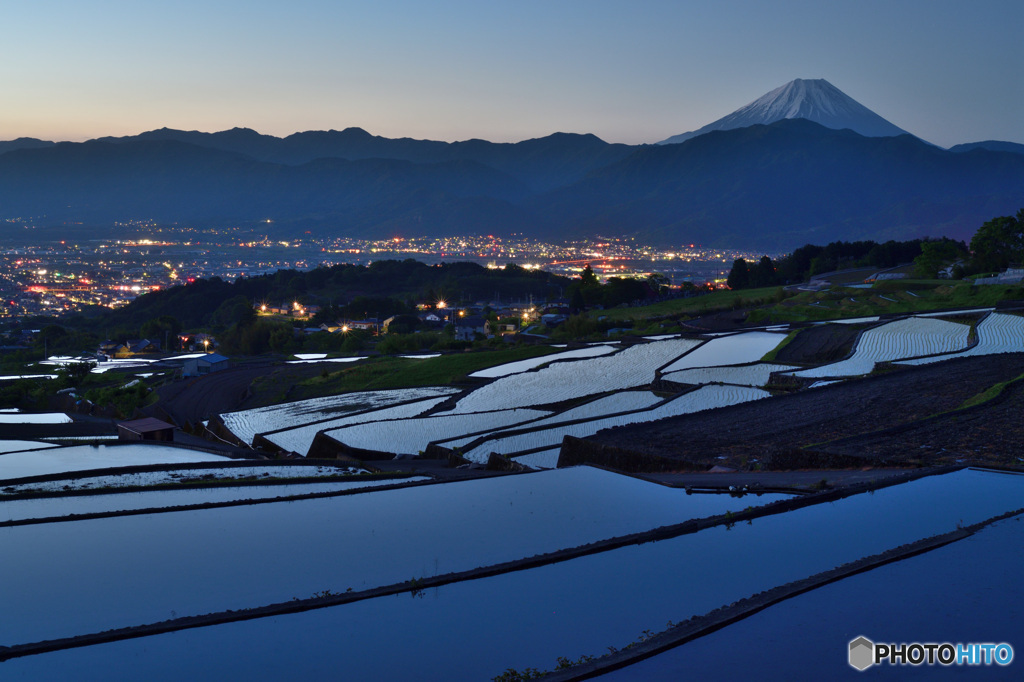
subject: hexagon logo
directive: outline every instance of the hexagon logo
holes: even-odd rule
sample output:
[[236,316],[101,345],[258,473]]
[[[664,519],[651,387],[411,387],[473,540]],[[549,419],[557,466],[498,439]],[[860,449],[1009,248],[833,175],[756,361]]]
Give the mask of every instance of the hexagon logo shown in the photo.
[[874,653],[874,643],[863,636],[862,635],[849,643],[849,664],[859,671],[863,671],[873,665]]

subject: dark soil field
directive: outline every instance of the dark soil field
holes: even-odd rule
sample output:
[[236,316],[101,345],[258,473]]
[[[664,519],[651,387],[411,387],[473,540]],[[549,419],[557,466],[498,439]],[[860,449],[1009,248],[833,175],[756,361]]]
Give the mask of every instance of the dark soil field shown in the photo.
[[978,461],[1005,464],[1024,465],[1024,382],[1018,381],[1008,386],[1000,396],[985,404],[896,428],[835,441],[817,449],[826,452],[897,460],[908,456],[928,460]]
[[821,364],[839,361],[847,357],[850,353],[860,332],[864,329],[864,325],[834,324],[827,324],[802,329],[776,356],[775,361],[781,363],[810,363]]
[[261,364],[235,367],[201,377],[185,379],[157,388],[160,400],[147,411],[161,418],[170,418],[178,425],[195,424],[209,418],[213,415],[245,408],[252,400],[251,386],[256,379],[263,379],[260,384],[276,392],[276,396],[268,396],[262,404],[283,401],[290,387],[297,381],[319,375],[323,369],[314,364],[280,365]]
[[960,408],[964,402],[994,385],[1024,374],[1024,353],[958,359],[921,367],[902,367],[886,373],[712,411],[601,432],[586,441],[624,450],[681,461],[681,467],[720,465],[746,470],[759,467],[778,469],[888,464],[903,465],[953,463],[957,460],[1015,464],[1022,455],[1024,389],[1014,384],[998,399],[939,418],[934,416]]

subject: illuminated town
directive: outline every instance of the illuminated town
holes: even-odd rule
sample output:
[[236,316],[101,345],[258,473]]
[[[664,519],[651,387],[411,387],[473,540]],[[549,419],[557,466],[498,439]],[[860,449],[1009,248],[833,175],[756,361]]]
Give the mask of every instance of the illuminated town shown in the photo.
[[321,239],[306,233],[301,239],[273,237],[244,228],[208,229],[153,225],[143,222],[116,225],[139,233],[133,237],[66,240],[51,242],[26,239],[24,245],[8,246],[0,252],[0,294],[3,298],[0,316],[59,315],[80,312],[91,306],[120,307],[144,293],[215,276],[225,280],[262,275],[282,269],[306,270],[343,263],[366,264],[379,260],[413,258],[427,263],[470,261],[493,269],[511,263],[530,269],[539,269],[569,276],[579,274],[588,263],[601,280],[612,276],[629,277],[665,276],[671,284],[722,282],[735,258],[758,259],[762,254],[707,249],[695,243],[660,249],[627,237],[600,237],[553,244],[520,236],[505,238],[488,235],[449,237],[426,237],[367,240],[351,238]]

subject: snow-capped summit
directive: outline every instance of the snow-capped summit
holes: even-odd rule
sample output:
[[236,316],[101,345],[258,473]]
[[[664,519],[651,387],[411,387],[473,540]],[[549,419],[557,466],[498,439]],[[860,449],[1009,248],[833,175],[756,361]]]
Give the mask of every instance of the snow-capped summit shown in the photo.
[[894,125],[848,96],[824,79],[796,79],[764,95],[758,99],[728,115],[697,130],[673,136],[657,144],[671,144],[678,143],[714,130],[726,130],[746,127],[758,124],[769,124],[785,118],[804,118],[831,129],[850,129],[866,137],[883,137],[903,135],[906,131]]

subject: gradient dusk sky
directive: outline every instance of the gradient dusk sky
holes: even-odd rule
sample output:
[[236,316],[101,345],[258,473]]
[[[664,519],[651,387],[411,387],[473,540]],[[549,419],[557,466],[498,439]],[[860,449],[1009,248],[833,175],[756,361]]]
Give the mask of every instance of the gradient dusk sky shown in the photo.
[[1020,41],[1024,4],[1021,0],[780,0],[775,2],[754,0],[436,0],[429,2],[318,0],[183,0],[159,3],[146,0],[38,0],[3,4],[0,47],[1,141],[26,136],[63,141],[132,134],[160,127],[214,131],[240,126],[279,136],[303,130],[357,127],[388,137],[514,141],[560,132],[591,132],[610,142],[645,143],[701,127],[794,78],[823,78],[896,125],[939,145],[994,139],[1024,142],[1024,55]]

